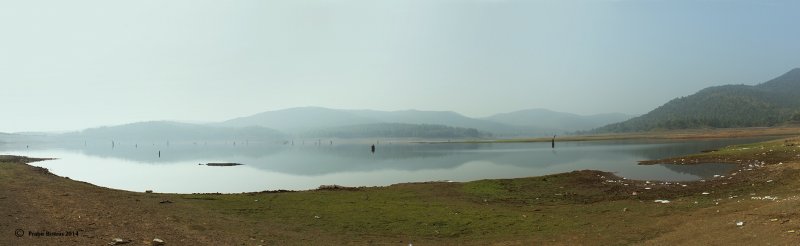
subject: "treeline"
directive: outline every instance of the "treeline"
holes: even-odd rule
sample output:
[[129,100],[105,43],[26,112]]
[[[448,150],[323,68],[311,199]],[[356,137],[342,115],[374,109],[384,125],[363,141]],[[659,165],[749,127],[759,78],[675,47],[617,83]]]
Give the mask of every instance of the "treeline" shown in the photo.
[[375,124],[365,124],[331,128],[309,132],[308,136],[321,137],[348,138],[372,138],[376,137],[393,138],[475,138],[490,137],[492,134],[485,133],[473,128],[465,128],[440,125],[426,124],[383,123],[377,123]]

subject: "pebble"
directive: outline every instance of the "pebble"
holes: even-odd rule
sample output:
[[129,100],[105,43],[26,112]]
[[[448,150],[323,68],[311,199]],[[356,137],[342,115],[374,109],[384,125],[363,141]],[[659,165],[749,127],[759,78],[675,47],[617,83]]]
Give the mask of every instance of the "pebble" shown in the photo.
[[119,245],[126,244],[131,242],[131,240],[126,240],[119,238],[115,238],[107,245]]
[[155,238],[154,238],[151,244],[153,246],[161,246],[165,245],[165,241],[161,239]]

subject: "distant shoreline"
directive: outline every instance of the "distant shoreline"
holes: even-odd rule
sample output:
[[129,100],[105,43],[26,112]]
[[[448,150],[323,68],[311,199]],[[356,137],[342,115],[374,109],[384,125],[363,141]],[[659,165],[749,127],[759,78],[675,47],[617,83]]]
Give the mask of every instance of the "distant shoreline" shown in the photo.
[[[649,139],[656,140],[679,140],[737,138],[756,137],[768,137],[772,136],[776,137],[800,135],[800,127],[766,127],[736,128],[684,130],[657,131],[649,132],[625,133],[582,135],[572,135],[556,136],[555,141],[560,142],[596,141],[611,140],[635,140],[640,139],[645,140]],[[449,143],[515,143],[538,142],[548,142],[552,141],[553,137],[538,137],[534,138],[514,138],[496,139],[476,140],[408,141],[411,143],[424,143],[428,144]]]

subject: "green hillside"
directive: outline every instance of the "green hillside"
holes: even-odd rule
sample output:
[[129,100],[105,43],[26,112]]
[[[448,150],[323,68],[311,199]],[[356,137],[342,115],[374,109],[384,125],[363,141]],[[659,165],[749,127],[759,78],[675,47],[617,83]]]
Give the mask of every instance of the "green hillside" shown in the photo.
[[796,68],[777,78],[755,86],[745,85],[727,85],[706,88],[692,95],[674,99],[644,115],[623,122],[612,124],[596,129],[595,132],[628,132],[658,130],[709,128],[757,127],[773,126],[795,121],[800,121],[800,69]]

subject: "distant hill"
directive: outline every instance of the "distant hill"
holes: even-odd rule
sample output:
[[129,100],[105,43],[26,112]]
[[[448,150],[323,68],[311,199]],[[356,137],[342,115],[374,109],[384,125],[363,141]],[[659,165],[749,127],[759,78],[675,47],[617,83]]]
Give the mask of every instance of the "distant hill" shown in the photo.
[[470,118],[451,111],[420,111],[416,110],[394,111],[359,110],[344,110],[315,107],[304,107],[264,112],[250,116],[238,118],[214,124],[220,126],[263,126],[298,135],[309,135],[326,129],[359,125],[378,124],[373,126],[397,127],[395,126],[377,123],[389,123],[442,125],[454,127],[473,128],[488,132],[515,132],[518,127],[483,120]]
[[348,112],[367,118],[374,119],[381,122],[388,123],[422,124],[441,125],[464,128],[473,128],[482,131],[504,136],[513,135],[519,135],[530,134],[530,130],[525,128],[479,119],[472,118],[450,111],[427,111],[413,110],[391,111],[361,110],[348,110]]
[[[589,116],[582,116],[548,111],[550,114],[530,114],[522,111],[485,118],[472,118],[450,111],[427,111],[413,110],[391,111],[363,110],[344,110],[315,107],[304,107],[264,112],[250,116],[238,118],[215,124],[217,126],[261,126],[276,129],[290,134],[307,136],[335,128],[343,129],[349,127],[359,125],[370,125],[374,127],[385,127],[384,131],[389,131],[399,126],[385,123],[393,123],[417,125],[438,125],[459,128],[471,128],[483,133],[482,135],[491,134],[495,136],[530,136],[556,134],[581,130],[589,130],[613,122],[621,121],[631,117],[620,114],[609,114]],[[366,132],[362,134],[373,135]]]
[[0,133],[0,144],[22,143],[23,142],[38,142],[46,140],[48,137],[54,134],[45,133],[27,132],[21,133]]
[[381,121],[360,116],[343,110],[339,110],[317,107],[299,107],[273,111],[268,111],[249,116],[232,119],[213,125],[231,127],[261,126],[278,130],[283,132],[296,134],[312,130],[361,124],[380,123]]
[[541,130],[546,130],[552,133],[560,133],[590,130],[598,127],[627,120],[635,116],[618,113],[599,114],[586,116],[568,113],[557,112],[545,109],[528,109],[507,113],[498,114],[484,118],[486,120],[515,126],[526,127],[535,127]]
[[275,130],[263,127],[256,126],[242,127],[221,127],[183,123],[164,121],[156,121],[152,122],[142,122],[116,126],[92,128],[77,132],[69,133],[58,136],[63,139],[96,139],[134,142],[197,141],[220,141],[267,140],[283,138],[284,134]]
[[472,138],[490,137],[491,134],[481,132],[473,128],[469,128],[453,127],[441,125],[421,124],[389,123],[376,123],[374,124],[354,125],[324,129],[310,132],[308,133],[313,136],[324,137],[351,138],[373,138],[377,137],[398,138]]
[[596,129],[595,132],[622,132],[677,129],[706,128],[755,127],[773,126],[795,121],[800,121],[800,69],[796,68],[772,80],[756,85],[729,85],[710,87],[689,96],[674,99],[644,115],[619,123],[612,124]]

